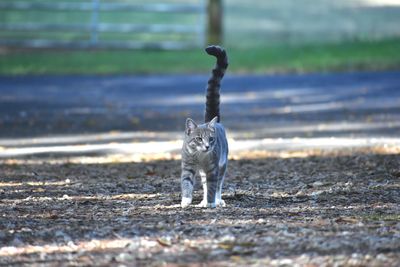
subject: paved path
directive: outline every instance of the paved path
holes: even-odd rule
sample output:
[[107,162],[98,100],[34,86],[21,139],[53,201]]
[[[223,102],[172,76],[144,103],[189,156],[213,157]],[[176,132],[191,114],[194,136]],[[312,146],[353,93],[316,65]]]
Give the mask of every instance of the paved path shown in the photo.
[[[113,130],[124,131],[148,130],[153,131],[181,131],[186,117],[202,120],[204,104],[204,89],[207,76],[195,75],[191,76],[46,76],[0,77],[0,138],[43,136],[58,134],[74,134],[108,132]],[[400,129],[400,72],[378,73],[327,74],[299,75],[253,76],[227,76],[223,83],[222,100],[222,120],[228,129],[249,138],[281,137],[376,136],[397,137]]]
[[[111,161],[140,161],[144,158],[176,158],[179,154],[184,123],[186,116],[202,121],[204,105],[204,86],[208,76],[149,76],[143,77],[121,76],[33,76],[29,77],[0,77],[0,158],[18,158],[22,156],[39,156],[57,161],[60,155],[73,163],[71,156],[76,157],[76,162],[82,162],[81,156],[85,156],[85,162]],[[222,120],[228,130],[231,154],[236,155],[250,151],[298,151],[304,149],[365,148],[374,147],[396,149],[400,148],[400,73],[366,73],[315,75],[243,76],[227,76],[223,83],[222,100]]]

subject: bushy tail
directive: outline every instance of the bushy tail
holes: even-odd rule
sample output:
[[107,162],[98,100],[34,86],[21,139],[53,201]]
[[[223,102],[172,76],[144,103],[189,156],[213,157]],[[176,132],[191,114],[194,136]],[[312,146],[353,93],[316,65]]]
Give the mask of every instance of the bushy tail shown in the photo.
[[219,109],[220,99],[220,83],[223,77],[228,66],[228,59],[225,51],[221,46],[209,46],[204,50],[210,55],[215,56],[217,60],[214,68],[212,71],[212,77],[208,80],[208,84],[206,94],[206,102],[205,121],[206,123],[212,120],[216,116],[218,116],[218,123],[220,120],[220,113]]

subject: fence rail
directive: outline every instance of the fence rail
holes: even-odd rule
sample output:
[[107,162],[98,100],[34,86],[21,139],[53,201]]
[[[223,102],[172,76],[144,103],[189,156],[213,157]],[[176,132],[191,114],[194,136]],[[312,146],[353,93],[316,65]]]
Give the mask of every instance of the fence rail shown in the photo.
[[[170,25],[154,24],[150,25],[142,24],[144,25],[136,24],[118,24],[100,23],[96,25],[96,31],[99,32],[131,33],[203,33],[198,27],[181,25]],[[70,31],[87,32],[92,30],[93,26],[85,24],[35,24],[0,24],[0,30],[9,31]]]
[[[0,2],[0,11],[6,19],[0,19],[0,45],[18,47],[49,48],[47,47],[76,48],[145,48],[176,49],[203,46],[205,41],[206,29],[206,7],[205,0],[200,0],[196,3],[180,4],[173,3],[151,4],[141,4],[130,2],[119,3],[96,0],[89,2],[38,2],[14,1]],[[139,18],[144,14],[153,21],[142,23]],[[38,21],[29,20],[29,14],[39,17]],[[54,19],[55,15],[62,15],[63,19],[61,22]],[[123,13],[128,22],[121,21],[119,15]],[[77,16],[85,21],[81,23],[74,20]],[[68,33],[76,33],[72,38],[66,37]],[[191,16],[189,21],[180,18]],[[106,14],[107,19],[103,19],[103,14]],[[21,17],[28,18],[20,20]],[[44,14],[41,18],[39,14]],[[135,20],[135,16],[140,17]]]
[[[165,4],[161,3],[153,4],[120,3],[101,3],[99,0],[98,5],[99,11],[117,11],[148,12],[153,12],[192,13],[202,12],[203,7],[202,9],[201,5],[191,4]],[[0,9],[7,10],[54,10],[63,11],[67,10],[78,11],[93,11],[93,5],[97,5],[96,0],[92,2],[82,2],[76,3],[60,2],[56,3],[48,2],[41,3],[35,2],[0,2]]]

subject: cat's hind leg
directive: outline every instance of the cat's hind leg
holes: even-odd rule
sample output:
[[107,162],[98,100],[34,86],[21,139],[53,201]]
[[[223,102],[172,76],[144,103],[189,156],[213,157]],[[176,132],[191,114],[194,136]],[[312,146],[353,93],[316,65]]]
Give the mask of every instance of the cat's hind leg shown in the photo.
[[218,179],[218,174],[219,170],[217,165],[213,170],[211,170],[206,173],[207,187],[207,207],[211,208],[215,208],[216,206],[216,198]]
[[225,207],[226,205],[225,201],[222,198],[222,188],[225,176],[226,170],[226,164],[220,166],[219,171],[218,181],[217,183],[216,202],[216,206],[219,207]]

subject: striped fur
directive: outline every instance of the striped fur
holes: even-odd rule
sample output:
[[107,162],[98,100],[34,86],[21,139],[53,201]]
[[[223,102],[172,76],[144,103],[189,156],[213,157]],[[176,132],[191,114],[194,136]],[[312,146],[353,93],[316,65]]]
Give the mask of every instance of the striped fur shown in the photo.
[[208,85],[206,91],[206,97],[205,120],[206,123],[210,121],[215,117],[218,117],[218,122],[220,122],[220,113],[219,109],[220,97],[220,84],[223,77],[228,66],[228,59],[226,53],[224,49],[218,46],[210,46],[206,48],[206,52],[210,55],[215,56],[217,59],[215,67],[212,71],[212,75],[208,81]]
[[228,65],[225,51],[221,48],[216,46],[211,46],[206,49],[207,53],[217,57],[217,63],[215,69],[213,69],[213,75],[208,82],[205,119],[205,123],[198,125],[191,119],[187,119],[186,124],[185,136],[182,151],[182,172],[181,179],[182,199],[181,206],[184,208],[190,205],[192,201],[193,188],[195,181],[195,176],[200,175],[203,187],[203,201],[197,206],[214,208],[217,206],[225,206],[225,202],[221,199],[222,188],[228,161],[228,143],[223,125],[219,123],[219,94],[220,82]]

